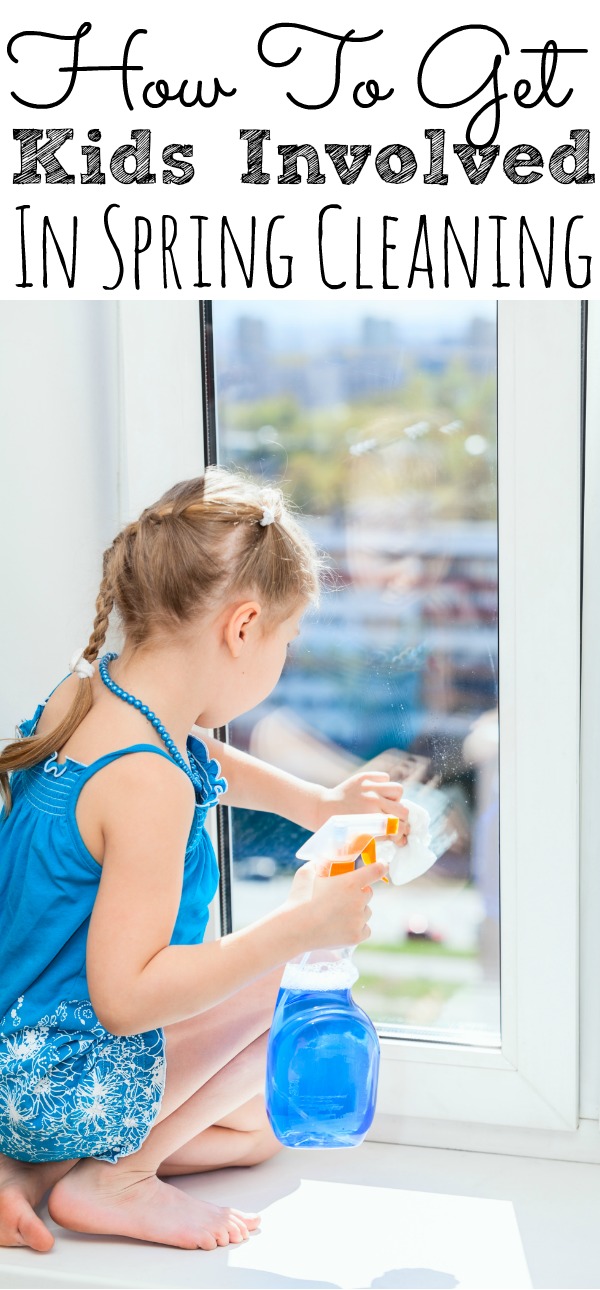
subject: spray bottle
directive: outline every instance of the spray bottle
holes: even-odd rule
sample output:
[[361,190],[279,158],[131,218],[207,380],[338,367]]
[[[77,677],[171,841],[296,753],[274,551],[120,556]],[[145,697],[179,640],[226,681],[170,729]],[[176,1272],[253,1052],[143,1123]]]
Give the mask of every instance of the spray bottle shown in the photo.
[[[359,974],[352,957],[354,946],[309,951],[286,964],[275,1008],[267,1052],[266,1103],[268,1117],[276,1137],[287,1147],[349,1147],[361,1144],[372,1122],[375,1110],[380,1057],[378,1035],[370,1019],[351,997],[351,989]],[[314,862],[319,873],[331,876],[353,870],[357,861],[369,864],[383,858],[389,861],[389,877],[394,885],[404,885],[425,873],[456,839],[457,834],[450,821],[451,811],[446,794],[430,785],[411,783],[411,801],[403,797],[403,805],[408,808],[410,828],[407,844],[398,845],[398,818],[379,814],[333,816],[298,850],[297,859]]]
[[[350,989],[360,975],[352,958],[354,946],[310,951],[288,962],[283,975],[270,1032],[267,1057],[266,1104],[270,1124],[279,1141],[290,1147],[349,1147],[361,1144],[372,1122],[375,1110],[380,1056],[378,1035],[369,1017],[353,1000]],[[400,847],[393,842],[399,826],[398,818],[381,814],[332,816],[297,853],[297,859],[315,862],[319,874],[331,876],[353,870],[359,856],[366,865],[395,853],[389,868],[394,883],[409,881],[434,863],[437,855],[429,849],[428,811],[407,801],[412,836],[408,846]]]

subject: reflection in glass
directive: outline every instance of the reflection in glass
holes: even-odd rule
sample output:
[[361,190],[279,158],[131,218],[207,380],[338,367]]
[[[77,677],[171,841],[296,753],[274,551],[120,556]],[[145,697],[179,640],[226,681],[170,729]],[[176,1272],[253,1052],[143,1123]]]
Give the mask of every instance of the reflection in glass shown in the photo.
[[[244,466],[266,481],[276,480],[300,507],[313,538],[328,555],[331,572],[319,609],[308,614],[276,691],[263,705],[231,724],[231,742],[299,776],[331,787],[364,766],[385,770],[404,784],[407,799],[429,784],[445,793],[447,844],[431,871],[402,889],[378,884],[373,899],[372,937],[356,950],[361,974],[355,997],[385,1031],[471,1043],[499,1044],[498,593],[496,403],[496,317],[492,303],[390,306],[347,302],[343,307],[297,302],[218,302],[213,306],[218,398],[219,461]],[[307,834],[273,815],[234,811],[234,927],[250,922],[284,900],[296,852]]]

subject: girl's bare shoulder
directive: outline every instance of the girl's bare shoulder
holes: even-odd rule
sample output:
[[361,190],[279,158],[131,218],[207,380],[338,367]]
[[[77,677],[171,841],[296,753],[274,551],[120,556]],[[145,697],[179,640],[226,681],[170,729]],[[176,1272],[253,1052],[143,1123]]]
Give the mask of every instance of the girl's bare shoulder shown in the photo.
[[[68,758],[87,766],[106,755],[138,743],[151,744],[162,750],[162,746],[151,727],[130,706],[109,695],[96,670],[92,678],[92,704],[87,713],[56,749],[60,763]],[[47,700],[36,727],[36,735],[47,737],[60,727],[66,717],[77,694],[77,687],[83,683],[72,673],[62,681]],[[165,759],[156,757],[152,760],[169,766]],[[130,762],[130,758],[122,758],[123,763]]]
[[[164,750],[156,744],[156,753],[143,750],[120,757],[99,769],[84,787],[77,804],[77,821],[85,843],[99,863],[103,852],[103,836],[124,811],[130,817],[137,811],[143,814],[158,795],[164,808],[191,821],[195,804],[195,792],[190,780],[170,757],[156,755]],[[87,767],[107,754],[141,743],[155,744],[154,731],[138,725],[129,706],[118,704],[106,693],[97,672],[92,679],[93,707],[57,752],[60,763],[68,757]],[[49,698],[38,721],[36,734],[47,736],[60,725],[66,716],[81,682],[77,676],[71,675],[63,680]],[[106,698],[115,705],[107,706]]]
[[47,735],[62,722],[74,700],[80,680],[75,674],[70,674],[57,687],[46,702],[36,728],[36,735]]

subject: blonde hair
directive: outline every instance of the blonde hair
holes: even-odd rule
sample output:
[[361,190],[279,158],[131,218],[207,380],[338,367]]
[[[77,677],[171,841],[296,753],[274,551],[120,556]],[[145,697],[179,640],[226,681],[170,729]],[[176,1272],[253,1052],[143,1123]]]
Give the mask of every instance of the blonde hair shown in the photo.
[[[110,614],[116,607],[127,643],[138,649],[158,633],[185,625],[203,608],[211,608],[235,594],[252,593],[262,600],[267,623],[285,620],[302,601],[317,601],[323,562],[310,538],[298,522],[279,488],[264,486],[242,472],[210,466],[203,476],[176,484],[138,518],[119,532],[103,557],[103,570],[92,631],[82,657],[91,663],[98,657],[106,638]],[[63,746],[92,707],[91,678],[82,677],[71,706],[60,724],[44,736],[33,735],[10,742],[0,755],[0,789],[9,813],[11,806],[9,771],[30,767]],[[273,522],[263,523],[265,508],[273,515]]]

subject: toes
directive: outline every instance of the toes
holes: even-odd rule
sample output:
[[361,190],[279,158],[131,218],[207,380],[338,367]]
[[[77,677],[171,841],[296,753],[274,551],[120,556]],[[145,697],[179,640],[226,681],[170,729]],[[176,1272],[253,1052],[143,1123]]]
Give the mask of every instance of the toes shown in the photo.
[[198,1241],[198,1248],[205,1250],[213,1250],[217,1248],[217,1241],[212,1233],[207,1229],[203,1229],[197,1239]]
[[231,1243],[239,1244],[249,1237],[248,1229],[242,1219],[233,1218],[229,1213],[224,1223],[221,1227],[216,1227],[212,1229],[213,1234],[218,1246],[226,1246]]
[[253,1230],[260,1225],[261,1219],[261,1215],[256,1213],[246,1213],[230,1207],[227,1214],[237,1222],[245,1225],[248,1230]]
[[38,1216],[33,1212],[22,1215],[18,1223],[16,1233],[16,1243],[27,1246],[39,1252],[48,1252],[54,1244],[54,1238]]
[[239,1243],[248,1238],[248,1230],[242,1220],[237,1221],[231,1220],[228,1223],[228,1228],[229,1238],[232,1243]]

